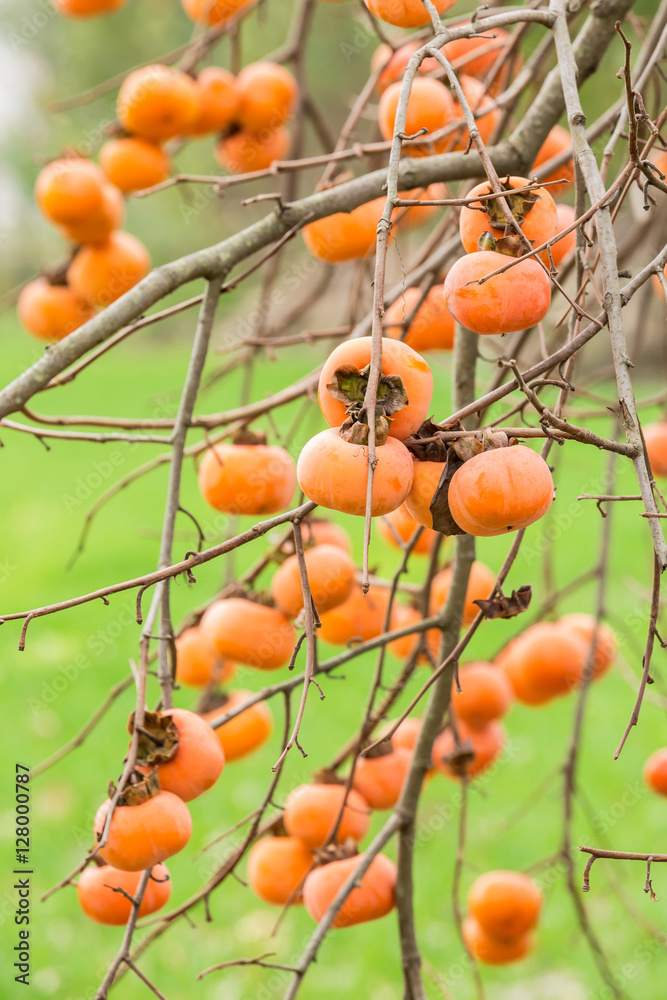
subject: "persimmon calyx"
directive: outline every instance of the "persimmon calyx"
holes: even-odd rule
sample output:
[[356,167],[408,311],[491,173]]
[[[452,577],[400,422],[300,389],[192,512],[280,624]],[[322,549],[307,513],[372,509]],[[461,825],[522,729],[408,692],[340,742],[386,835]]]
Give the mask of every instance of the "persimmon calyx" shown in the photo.
[[342,844],[330,844],[315,850],[314,853],[318,868],[335,861],[346,860],[359,854],[357,843],[351,838],[347,838]]
[[[133,772],[130,781],[118,798],[117,805],[122,806],[137,806],[158,795],[160,791],[160,785],[157,770],[155,769],[145,776],[141,776],[137,772]],[[111,800],[116,792],[117,786],[112,780],[108,786],[108,796]],[[141,780],[132,780],[137,778]]]
[[391,738],[374,745],[367,751],[363,752],[363,757],[367,759],[376,759],[391,755],[394,751],[394,747]]
[[[535,205],[540,199],[540,195],[534,190],[514,193],[509,176],[505,180],[500,182],[503,192],[508,192],[503,200],[509,203],[512,214],[520,226]],[[488,216],[493,229],[506,231],[507,223],[501,205],[501,198],[495,198],[485,199],[484,210]],[[493,194],[493,189],[489,183],[486,191],[481,194]]]
[[[179,734],[174,719],[159,712],[145,712],[143,723],[138,733],[138,742],[136,764],[145,767],[163,763],[172,759],[178,751],[179,743]],[[133,733],[135,729],[135,712],[130,715],[128,726],[128,732]]]
[[[331,382],[325,386],[332,397],[345,405],[348,417],[343,426],[342,435],[347,440],[357,444],[368,444],[368,416],[365,410],[364,404],[370,373],[370,364],[360,370],[352,364],[345,364],[334,370]],[[409,401],[406,389],[400,376],[391,374],[381,374],[378,385],[375,409],[376,435],[376,443],[381,444],[385,443],[389,430],[391,418],[408,405]],[[354,425],[366,425],[366,430],[354,428]]]
[[252,431],[248,428],[242,428],[234,434],[232,438],[232,443],[240,445],[266,445],[267,441],[267,437],[265,433]]
[[456,775],[463,777],[467,774],[470,766],[474,762],[475,756],[475,752],[471,740],[465,740],[457,745],[449,752],[442,759]]
[[496,237],[488,231],[483,231],[478,240],[478,249],[481,251],[491,251],[512,257],[517,258],[521,257],[526,251],[526,243],[529,243],[532,248],[533,242],[514,232],[510,232],[506,235],[501,237]]
[[344,785],[347,783],[346,779],[340,777],[332,768],[323,768],[313,774],[313,783],[320,785],[324,784],[329,785]]

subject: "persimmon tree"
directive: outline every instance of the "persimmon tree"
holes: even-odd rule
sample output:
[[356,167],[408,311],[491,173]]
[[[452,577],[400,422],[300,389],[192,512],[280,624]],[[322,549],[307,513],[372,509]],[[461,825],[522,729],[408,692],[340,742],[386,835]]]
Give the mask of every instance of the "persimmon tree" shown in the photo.
[[[576,918],[611,996],[625,995],[583,902],[572,818],[588,689],[612,666],[617,638],[604,620],[613,506],[627,501],[645,521],[645,548],[653,554],[652,597],[636,699],[617,756],[637,723],[651,671],[667,546],[661,529],[667,506],[653,475],[667,473],[667,432],[662,424],[643,432],[633,382],[627,313],[646,288],[665,296],[665,170],[663,61],[667,36],[667,2],[648,25],[638,20],[631,0],[605,0],[588,7],[560,0],[460,14],[450,0],[366,0],[364,12],[378,45],[367,82],[351,102],[340,136],[333,137],[318,108],[318,80],[306,78],[304,55],[318,26],[321,0],[295,0],[289,38],[265,61],[239,66],[240,43],[258,0],[183,1],[198,29],[181,50],[118,79],[118,118],[94,161],[69,150],[41,170],[36,189],[37,204],[72,247],[64,265],[52,265],[19,292],[19,315],[29,331],[51,342],[37,362],[0,390],[0,426],[42,440],[164,444],[165,451],[113,484],[86,517],[82,544],[96,514],[117,492],[162,464],[169,468],[158,562],[130,580],[101,580],[97,590],[1,615],[6,631],[17,621],[22,651],[42,618],[94,601],[103,609],[118,593],[134,593],[140,632],[131,674],[74,740],[33,772],[37,776],[83,742],[115,698],[132,682],[137,696],[118,778],[98,811],[89,851],[47,896],[76,882],[83,912],[126,929],[96,996],[102,998],[129,971],[162,998],[169,987],[146,980],[140,957],[151,944],[211,898],[247,857],[249,883],[262,900],[287,907],[303,900],[316,925],[296,964],[242,957],[223,966],[252,964],[288,973],[285,1000],[296,996],[330,929],[381,917],[396,906],[405,998],[425,998],[412,874],[420,798],[427,772],[440,770],[461,785],[460,839],[455,865],[453,912],[479,996],[485,995],[477,962],[504,965],[529,953],[543,900],[524,873],[488,872],[475,882],[464,914],[460,894],[465,849],[467,788],[504,750],[503,717],[513,699],[537,707],[565,694],[576,702],[570,744],[562,769],[563,821],[560,852]],[[339,312],[318,330],[299,328],[321,291],[315,278],[281,325],[241,340],[238,364],[251,371],[257,351],[322,340],[322,365],[306,377],[220,413],[202,412],[200,393],[216,316],[228,292],[259,273],[261,302],[300,238],[339,289]],[[40,415],[39,396],[81,377],[100,357],[149,325],[196,310],[190,359],[176,417]],[[533,613],[530,580],[511,590],[505,584],[524,540],[554,501],[550,455],[597,448],[608,455],[605,489],[578,497],[601,540],[599,562],[568,584],[570,593],[594,577],[597,607],[554,620],[559,592]],[[154,918],[137,944],[137,922],[168,902],[164,861],[187,846],[191,825],[186,802],[216,783],[224,765],[255,750],[269,735],[273,702],[283,709],[281,748],[239,845],[186,902]],[[177,184],[266,205],[265,215],[233,236],[151,269],[146,248],[122,227],[124,196],[149,198],[157,213],[162,190]],[[377,656],[360,722],[331,761],[307,747],[315,782],[284,792],[280,778],[287,755],[303,753],[301,723],[323,700],[327,675],[373,650]],[[314,409],[316,390],[327,427],[306,443],[297,462],[257,429],[263,417],[274,427],[283,405],[301,398]],[[601,344],[610,356],[617,393],[605,438],[572,400],[600,401],[579,373],[589,351]],[[214,546],[181,502],[181,485],[195,456],[202,496],[215,510],[253,522]],[[491,663],[459,663],[477,630],[525,613],[532,621]],[[253,565],[215,594],[197,591],[196,569],[244,546],[253,551]],[[173,173],[180,150],[197,135],[213,135],[223,172],[212,176]],[[387,257],[405,229],[425,221],[431,228],[393,286],[387,279]],[[432,351],[452,352],[453,411],[442,413],[428,360]],[[254,692],[221,692],[236,663],[284,674]],[[402,554],[392,580],[374,577],[368,547],[375,532]],[[321,516],[330,508],[364,525],[362,566],[356,568],[345,532]],[[503,564],[489,568],[476,559],[476,538],[509,535]],[[170,590],[177,577],[192,585],[192,610],[185,622],[172,620]],[[584,890],[595,858],[642,859],[649,867],[667,856],[580,846],[588,854]],[[610,101],[596,122],[587,122],[579,90],[589,79]],[[63,16],[95,16],[120,4],[57,0]],[[174,534],[179,517],[195,521],[197,548],[179,553]],[[203,689],[197,714],[174,706],[181,684]],[[637,492],[620,496],[613,485],[620,462],[633,466]],[[421,585],[405,588],[402,576],[420,553],[428,556]],[[160,306],[168,295],[202,280],[205,287],[175,305]],[[216,44],[232,38],[232,70],[216,66]],[[385,822],[362,848],[371,811],[387,811]],[[304,122],[319,136],[322,154],[304,153]],[[649,785],[666,794],[661,762],[651,759]],[[495,372],[483,388],[477,362],[492,352]],[[603,66],[608,49],[623,63],[616,77]],[[402,660],[401,672],[389,676],[387,649]],[[392,722],[394,706],[410,684],[410,701]],[[443,568],[440,548],[449,536],[454,559]],[[253,186],[268,177],[277,190],[253,195]],[[321,641],[343,648],[323,660]],[[553,201],[571,190],[574,206]],[[395,842],[396,866],[382,851]]]

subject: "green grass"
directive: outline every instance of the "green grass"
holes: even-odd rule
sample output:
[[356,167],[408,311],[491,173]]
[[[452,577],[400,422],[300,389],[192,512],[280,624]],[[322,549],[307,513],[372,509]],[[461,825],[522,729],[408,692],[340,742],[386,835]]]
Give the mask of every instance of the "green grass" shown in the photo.
[[[161,449],[154,446],[105,445],[52,441],[48,452],[37,440],[4,430],[0,490],[3,518],[0,564],[1,613],[36,607],[146,572],[156,564],[166,479],[164,468],[138,481],[108,504],[94,524],[83,556],[66,572],[87,509],[112,482]],[[481,971],[492,1000],[604,1000],[607,996],[573,915],[561,868],[547,862],[559,849],[562,821],[560,767],[571,732],[575,702],[569,697],[537,711],[515,706],[508,717],[509,753],[494,771],[471,789],[465,889],[478,872],[502,866],[524,869],[537,864],[547,901],[534,955],[518,966]],[[122,931],[92,924],[81,913],[71,887],[41,905],[37,898],[75,865],[91,840],[92,816],[120,768],[127,741],[125,726],[133,698],[127,691],[84,746],[33,782],[33,998],[89,1000],[120,941]],[[128,658],[136,655],[139,628],[134,621],[134,592],[31,622],[25,653],[17,653],[20,622],[2,626],[2,694],[5,711],[5,788],[10,788],[15,759],[33,766],[72,737],[128,669]],[[229,879],[211,898],[212,923],[206,923],[201,907],[193,912],[194,926],[179,921],[142,959],[141,966],[170,999],[280,998],[285,976],[255,969],[233,969],[195,984],[194,975],[214,962],[275,950],[286,963],[296,960],[314,926],[302,909],[291,912],[274,938],[270,934],[277,912],[262,904],[241,883]],[[641,767],[648,754],[666,740],[662,710],[649,702],[619,761],[611,758],[631,709],[634,692],[618,668],[591,692],[585,721],[580,787],[590,818],[577,803],[573,841],[643,851],[662,849],[666,806],[641,786]],[[193,320],[182,319],[162,332],[148,331],[112,353],[72,385],[34,401],[42,412],[173,413],[182,381]],[[429,997],[443,996],[432,976],[434,969],[458,1000],[474,996],[452,919],[451,890],[458,812],[458,786],[438,777],[427,785],[419,813],[416,870],[416,909]],[[578,493],[599,491],[605,457],[585,446],[556,448],[558,497],[547,520],[531,528],[507,584],[533,584],[535,609],[543,592],[542,553],[550,535],[556,587],[595,564],[603,525],[595,506],[576,502]],[[667,962],[663,948],[639,924],[648,921],[664,926],[664,906],[644,896],[642,866],[597,864],[586,905],[606,951],[632,997],[663,997]],[[216,788],[192,805],[194,832],[189,848],[169,862],[175,904],[191,895],[237,841],[236,834],[218,850],[196,859],[198,849],[253,808],[262,794],[279,751],[280,705],[275,703],[276,731],[269,745],[252,758],[229,766]],[[302,986],[304,1000],[353,995],[388,1000],[402,996],[396,919],[394,914],[382,922],[331,934]],[[616,506],[608,592],[609,619],[620,634],[623,673],[638,674],[648,607],[651,556],[646,524],[629,504]],[[324,702],[311,692],[301,738],[309,758],[290,754],[277,799],[331,757],[358,725],[375,658],[367,655],[344,670],[345,680],[324,678]],[[306,372],[318,361],[318,349],[305,348],[259,364],[253,391],[256,399]],[[214,593],[228,569],[215,561],[197,571],[197,586],[174,582],[174,621]],[[8,378],[34,356],[36,348],[8,321],[0,329],[3,374]],[[470,648],[470,658],[491,657],[528,618],[486,623]],[[183,504],[208,526],[208,544],[222,536],[220,526],[199,497],[192,463],[185,464]],[[240,381],[232,375],[205,395],[200,407],[215,411],[238,404]],[[448,361],[435,360],[437,416],[445,416],[449,405]],[[510,540],[480,540],[477,556],[497,569]],[[8,955],[13,943],[13,897],[7,881],[0,921]],[[386,575],[396,566],[398,555],[373,538],[372,562]],[[1,830],[6,869],[13,858],[13,828],[9,794]],[[562,611],[594,608],[594,591],[590,585],[563,601]],[[293,453],[322,423],[314,404],[291,445]],[[149,996],[144,986],[128,975],[114,994],[127,1000]],[[235,555],[236,572],[260,555],[266,543],[260,540]],[[175,557],[195,542],[186,519],[178,522]],[[632,471],[622,462],[616,489],[632,492]],[[360,553],[362,524],[341,517]],[[279,427],[286,428],[299,410],[296,403],[278,413]],[[264,679],[245,669],[238,679],[243,686],[259,687]],[[665,895],[665,877],[657,865],[654,883],[659,898]],[[178,705],[192,706],[193,694],[178,692]],[[417,559],[409,576],[418,580],[424,564]],[[663,653],[657,650],[655,669],[659,685]],[[538,798],[537,789],[550,774],[555,779]],[[426,677],[421,670],[408,694]],[[23,995],[13,982],[8,995]]]

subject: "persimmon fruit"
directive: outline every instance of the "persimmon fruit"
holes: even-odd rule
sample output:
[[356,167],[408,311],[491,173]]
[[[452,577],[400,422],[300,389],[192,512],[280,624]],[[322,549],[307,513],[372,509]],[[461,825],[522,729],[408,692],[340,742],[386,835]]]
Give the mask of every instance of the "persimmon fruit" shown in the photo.
[[104,143],[99,152],[100,164],[110,182],[123,192],[127,193],[151,187],[165,180],[170,173],[170,157],[158,143],[135,136],[111,139]]
[[[443,128],[456,117],[454,101],[445,85],[438,80],[428,77],[417,77],[413,82],[408,102],[406,119],[403,131],[406,136],[414,135],[424,128],[428,130],[425,139]],[[378,109],[378,118],[380,130],[384,139],[388,141],[393,138],[402,83],[397,82],[389,85],[380,98]],[[433,141],[432,146],[426,145],[407,145],[403,147],[405,155],[413,157],[426,157],[433,151],[437,153],[445,151],[449,142],[449,136]]]
[[198,90],[199,104],[198,115],[188,128],[188,135],[203,135],[227,129],[237,120],[239,105],[239,98],[236,79],[232,73],[222,67],[213,66],[202,69],[195,81]]
[[[409,542],[420,525],[411,514],[404,502],[401,506],[385,515],[378,522],[378,529],[384,541],[395,548],[399,547],[399,540],[405,544]],[[428,528],[423,528],[419,537],[412,549],[413,554],[425,555],[430,553],[439,534]]]
[[350,537],[346,530],[339,525],[331,521],[315,519],[308,519],[302,523],[302,533],[305,546],[321,545],[333,545],[339,547],[349,554],[353,551]]
[[655,475],[662,476],[667,476],[667,420],[656,423],[648,424],[643,427],[643,434],[647,452],[652,471]]
[[205,611],[199,626],[204,637],[212,643],[219,655],[261,670],[275,670],[287,664],[290,660],[296,639],[295,631],[290,621],[278,609],[243,598],[229,598],[216,601]]
[[613,663],[618,646],[618,641],[612,628],[604,622],[597,623],[595,616],[580,611],[562,616],[559,620],[559,625],[573,632],[585,642],[588,657],[590,648],[595,640],[595,648],[593,656],[593,672],[592,679],[597,680],[609,670]]
[[[115,809],[111,821],[107,843],[98,852],[107,863],[124,871],[140,871],[151,867],[177,853],[185,847],[191,836],[192,822],[188,807],[180,797],[168,791],[160,790],[158,794],[137,805],[118,805]],[[94,822],[94,830],[97,840],[101,838],[110,804],[110,799],[106,799],[98,809]]]
[[120,229],[111,233],[106,242],[83,246],[77,253],[67,271],[67,280],[74,293],[97,308],[102,308],[119,298],[137,284],[149,272],[151,263],[148,249],[133,235]]
[[53,0],[54,6],[59,14],[66,17],[77,18],[90,18],[111,13],[125,5],[126,0]]
[[[393,416],[388,436],[404,440],[421,426],[429,412],[433,390],[433,377],[428,363],[407,344],[383,336],[381,374],[400,376],[408,397],[408,404]],[[318,388],[319,404],[325,419],[331,427],[339,427],[347,417],[344,403],[334,398],[328,387],[336,370],[345,365],[352,365],[361,371],[371,363],[372,337],[363,337],[347,341],[335,348],[326,361],[321,372]]]
[[[430,23],[430,16],[426,8],[420,0],[364,0],[365,4],[374,16],[381,20],[398,27],[406,28],[421,27]],[[454,0],[434,0],[434,5],[438,13],[442,14],[453,5]]]
[[531,626],[506,649],[502,658],[502,666],[512,686],[517,700],[527,705],[540,705],[566,694],[579,684],[583,676],[587,657],[586,642],[572,630],[552,622],[541,622]]
[[20,292],[17,303],[18,319],[28,332],[41,339],[49,341],[57,341],[71,333],[96,314],[91,305],[76,295],[74,291],[66,285],[51,284],[46,278],[37,278],[26,285]]
[[646,784],[651,791],[663,796],[667,796],[667,748],[661,748],[653,753],[646,762],[643,769],[643,777]]
[[459,667],[460,692],[453,681],[452,688],[451,705],[456,717],[472,728],[479,729],[494,720],[502,718],[509,710],[513,696],[511,687],[504,673],[492,664],[487,662],[471,662]]
[[479,924],[485,932],[498,940],[509,941],[521,937],[533,929],[538,922],[543,903],[543,894],[535,881],[523,873],[509,870],[488,871],[476,879],[468,894],[468,912]]
[[[531,176],[537,172],[542,165],[572,146],[572,142],[569,132],[559,124],[551,129],[538,153],[530,171]],[[544,182],[563,180],[563,183],[550,185],[549,190],[554,197],[567,189],[574,180],[574,160],[570,159],[541,179]]]
[[59,230],[65,239],[77,244],[103,243],[110,237],[113,231],[121,228],[125,218],[125,202],[121,191],[110,182],[104,185],[100,207],[82,219],[57,226]]
[[58,224],[68,224],[79,222],[100,209],[107,180],[103,171],[97,164],[81,157],[69,157],[50,162],[39,173],[35,186],[35,196],[37,204],[43,215],[51,222]]
[[405,502],[405,507],[416,522],[422,525],[428,530],[433,530],[433,519],[430,507],[445,468],[445,462],[425,461],[415,461],[413,471],[413,482]]
[[391,747],[391,752],[379,756],[359,757],[355,766],[353,780],[353,788],[360,793],[373,810],[381,811],[393,808],[397,803],[410,767],[412,756],[411,752],[403,747]]
[[[77,893],[79,904],[86,915],[95,922],[107,925],[117,926],[126,925],[132,911],[132,903],[119,889],[134,897],[141,878],[141,871],[124,871],[109,865],[99,866],[91,865],[80,874],[77,884]],[[172,885],[167,867],[162,864],[156,864],[152,869],[138,912],[139,917],[147,916],[163,908],[170,898]]]
[[534,946],[533,935],[529,933],[507,940],[498,939],[487,933],[476,918],[468,916],[464,919],[462,929],[464,943],[474,958],[486,965],[505,965],[519,961],[528,955]]
[[[474,561],[471,568],[464,606],[463,624],[468,625],[473,621],[479,611],[479,607],[473,601],[488,599],[495,584],[495,574],[482,562]],[[451,586],[452,568],[449,566],[437,573],[432,582],[430,604],[430,613],[434,614],[441,610],[445,603]]]
[[[350,596],[356,580],[356,567],[350,556],[338,546],[322,544],[306,550],[304,556],[311,594],[318,614],[331,610],[341,604]],[[286,615],[293,618],[297,616],[303,608],[303,601],[298,556],[293,554],[278,569],[274,575],[271,585],[271,594],[277,607]]]
[[[558,268],[565,258],[569,256],[576,246],[576,229],[572,231],[551,245],[551,254],[555,267]],[[558,233],[570,226],[575,221],[576,215],[574,208],[572,206],[564,204],[557,204],[557,225]]]
[[294,76],[280,64],[262,60],[248,65],[241,70],[236,79],[236,92],[238,103],[235,118],[242,128],[251,133],[257,134],[265,129],[272,130],[288,121],[295,109],[298,97],[298,88]]
[[328,263],[337,263],[366,257],[375,246],[377,226],[384,210],[386,199],[380,198],[363,204],[348,213],[336,213],[307,224],[302,230],[304,242],[313,256]]
[[252,0],[181,0],[184,11],[191,20],[197,23],[213,26],[224,24],[243,13],[244,8],[249,6]]
[[360,586],[355,585],[346,601],[329,611],[322,614],[319,635],[326,642],[333,645],[346,645],[353,640],[360,641],[369,641],[383,633],[389,601],[389,589],[372,584],[365,597]]
[[[250,706],[233,718],[213,730],[223,749],[227,762],[243,758],[259,749],[270,737],[273,727],[273,719],[270,709],[263,700]],[[230,692],[226,702],[219,708],[206,713],[203,718],[210,723],[248,700],[251,696],[251,692],[238,689]]]
[[186,802],[197,798],[215,784],[223,771],[225,759],[221,745],[208,723],[195,713],[184,709],[175,708],[163,711],[163,716],[172,718],[178,731],[179,744],[175,754],[170,760],[157,764],[157,773],[161,789],[174,794]]
[[[329,428],[310,439],[301,451],[297,464],[297,478],[300,488],[309,499],[323,507],[358,516],[365,515],[368,468],[368,447],[347,442],[337,429]],[[386,442],[375,449],[377,464],[373,477],[371,516],[376,517],[386,514],[400,506],[405,499],[412,481],[412,458],[406,447],[396,437],[388,437]]]
[[[534,188],[528,195],[508,195],[512,212],[526,237],[534,247],[545,243],[558,233],[557,206],[547,188]],[[460,208],[459,227],[461,241],[467,253],[477,252],[479,238],[485,232],[501,238],[507,227],[500,206],[500,199],[493,198],[473,202]],[[512,176],[501,181],[503,188],[512,190],[528,186],[529,179],[518,176]],[[475,186],[470,192],[469,198],[493,193],[491,185],[486,181]],[[542,257],[548,261],[545,250]]]
[[337,842],[343,843],[349,838],[358,843],[365,835],[370,823],[370,809],[365,799],[352,788],[346,796],[346,786],[342,784],[330,784],[314,783],[299,786],[291,791],[286,800],[282,819],[289,835],[299,838],[312,849],[323,847],[331,835],[345,799],[345,804],[336,837]]
[[[346,898],[332,922],[333,927],[346,927],[378,919],[389,913],[395,907],[396,865],[382,853],[374,857],[368,869]],[[303,897],[306,910],[313,919],[319,922],[338,892],[360,864],[360,856],[355,856],[341,860],[334,861],[316,869],[308,875],[304,884]]]
[[462,530],[474,536],[489,537],[524,528],[534,523],[546,514],[553,500],[554,486],[550,470],[546,462],[537,452],[526,446],[516,445],[508,447],[494,448],[475,455],[456,470],[449,483],[448,502],[452,517]]
[[190,627],[175,639],[176,655],[176,681],[184,686],[196,688],[206,687],[216,680],[222,682],[229,679],[234,674],[234,664],[230,661],[220,659],[214,646],[198,627]]
[[505,730],[501,723],[494,720],[479,728],[473,728],[459,719],[457,726],[460,744],[469,744],[473,755],[471,760],[463,759],[459,761],[450,757],[458,749],[451,727],[445,730],[435,739],[433,747],[433,758],[435,769],[451,778],[460,779],[463,770],[469,778],[474,778],[488,769],[502,753],[506,740]]
[[286,508],[293,496],[296,484],[294,464],[288,452],[283,447],[254,443],[247,444],[222,442],[213,446],[205,452],[199,467],[198,476],[200,491],[205,501],[216,510],[235,515],[260,515],[278,512]]
[[265,902],[276,905],[297,904],[302,903],[302,883],[313,865],[314,857],[311,849],[299,838],[287,836],[264,837],[254,844],[248,855],[247,873],[248,883],[255,894]]
[[536,325],[546,316],[551,302],[551,292],[549,279],[541,264],[532,258],[520,259],[507,270],[490,278],[480,285],[478,281],[507,264],[510,259],[505,254],[487,250],[470,253],[456,261],[447,275],[444,286],[445,303],[456,319],[469,330],[481,335],[503,334],[523,330]]
[[116,108],[118,119],[128,133],[152,140],[164,140],[185,133],[196,120],[200,109],[198,88],[192,78],[187,74],[176,68],[159,64],[153,64],[135,70],[128,74],[119,90]]
[[268,169],[274,161],[284,160],[288,154],[291,143],[289,133],[282,125],[273,130],[264,130],[257,135],[242,129],[234,132],[220,141],[214,149],[214,155],[219,164],[231,174],[251,173]]
[[[454,318],[445,305],[442,287],[438,285],[432,287],[422,301],[422,291],[418,288],[408,288],[387,310],[385,316],[385,336],[392,339],[401,340],[414,350],[420,353],[433,350],[451,351],[454,345],[455,325]],[[412,316],[411,320],[404,335],[404,323]]]

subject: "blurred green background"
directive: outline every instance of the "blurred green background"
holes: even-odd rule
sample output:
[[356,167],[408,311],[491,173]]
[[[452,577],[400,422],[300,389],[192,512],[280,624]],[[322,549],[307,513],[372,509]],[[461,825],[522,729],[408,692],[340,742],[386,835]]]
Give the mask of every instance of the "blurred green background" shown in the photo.
[[[4,430],[0,435],[2,533],[0,545],[0,613],[32,608],[144,573],[156,565],[166,483],[166,467],[150,473],[113,499],[94,523],[83,555],[68,569],[87,510],[113,482],[164,449],[149,445],[50,441],[48,450],[36,439]],[[94,140],[94,132],[113,115],[113,95],[69,113],[49,116],[45,106],[182,43],[192,30],[177,1],[132,0],[113,18],[84,23],[47,16],[48,5],[4,4],[8,56],[3,73],[17,82],[5,92],[7,126],[2,133],[4,189],[10,196],[0,244],[8,289],[64,250],[32,205],[29,193],[40,163],[67,145]],[[606,993],[578,927],[557,855],[562,827],[562,766],[573,721],[574,697],[535,711],[516,706],[508,717],[508,753],[498,766],[472,787],[464,891],[479,872],[498,867],[533,869],[547,896],[537,947],[528,961],[508,968],[481,970],[491,1000],[606,1000]],[[608,618],[620,637],[617,668],[591,691],[585,725],[573,842],[648,852],[661,849],[667,806],[641,784],[642,762],[665,741],[663,651],[656,648],[652,685],[639,723],[617,763],[611,759],[632,707],[648,617],[652,560],[648,529],[632,503],[615,506],[607,604]],[[91,841],[92,817],[122,762],[132,695],[121,698],[86,744],[33,782],[33,997],[90,1000],[120,942],[121,930],[94,925],[82,915],[71,887],[39,905],[38,897],[74,867]],[[12,788],[14,760],[34,766],[73,736],[127,671],[140,631],[134,620],[133,592],[32,622],[25,653],[17,653],[19,622],[1,627],[6,788]],[[295,908],[272,937],[277,914],[231,878],[211,898],[212,923],[195,909],[193,926],[181,920],[141,959],[141,966],[170,1000],[182,997],[271,999],[283,995],[283,975],[254,969],[232,969],[196,983],[195,975],[212,963],[276,950],[280,962],[295,962],[314,926],[305,912]],[[170,416],[177,410],[195,319],[188,313],[129,339],[68,386],[32,401],[40,412]],[[458,786],[438,776],[427,785],[420,811],[416,870],[417,916],[428,996],[468,1000],[475,995],[452,920],[451,891],[459,800]],[[667,967],[664,904],[644,896],[642,865],[596,863],[586,907],[626,994],[636,998],[662,998]],[[549,516],[530,530],[507,585],[533,584],[535,610],[545,592],[544,553],[551,549],[556,588],[596,563],[603,523],[595,507],[576,502],[577,494],[601,490],[605,456],[570,443],[552,453],[559,491]],[[280,751],[281,707],[273,704],[276,726],[272,741],[254,757],[228,766],[216,788],[191,805],[195,831],[188,849],[170,861],[174,904],[186,899],[222,861],[238,835],[199,858],[196,851],[256,806]],[[183,188],[130,204],[127,227],[146,241],[157,264],[221,238],[265,213],[261,205],[240,207],[240,199],[276,186],[268,182],[189,209],[196,192]],[[305,1000],[352,994],[388,1000],[402,996],[396,918],[329,935],[301,990]],[[366,75],[376,41],[354,3],[318,5],[306,72],[335,134]],[[323,703],[311,691],[302,736],[308,759],[290,754],[277,798],[329,760],[358,725],[375,657],[367,655],[340,671],[346,681],[325,678]],[[266,550],[261,539],[235,554],[233,566],[214,562],[198,569],[196,587],[179,580],[172,586],[175,623]],[[326,346],[302,346],[257,360],[250,398],[259,399],[309,372],[326,355]],[[353,265],[340,269],[329,292],[299,323],[318,329],[349,321],[348,288],[361,280],[360,313],[368,302],[369,284]],[[242,33],[244,63],[281,45],[294,4],[268,0]],[[215,324],[215,348],[257,329],[257,282],[224,298]],[[308,291],[321,273],[296,240],[275,282],[286,302],[269,310],[269,326],[280,325],[281,312]],[[10,308],[0,322],[0,373],[7,382],[37,358],[43,348],[21,331]],[[293,455],[323,423],[314,402],[304,414],[299,401],[276,412],[279,433],[297,427],[288,447]],[[200,413],[238,406],[245,390],[238,368],[210,384],[199,401]],[[184,469],[183,502],[203,523],[212,545],[230,528],[201,501],[191,460]],[[486,623],[469,649],[470,658],[491,657],[532,615],[520,621]],[[641,397],[662,387],[659,350],[632,354]],[[622,54],[618,45],[605,61],[604,82],[584,91],[592,116],[606,105]],[[450,410],[450,359],[434,354],[434,413],[442,420]],[[179,153],[179,169],[216,172],[209,139]],[[400,237],[392,251],[390,271],[396,280],[424,238],[424,229]],[[0,934],[6,956],[14,945],[14,896],[7,881],[0,906]],[[374,535],[371,562],[385,576],[395,570],[400,556]],[[13,808],[9,792],[0,827],[6,871],[13,859]],[[496,570],[510,540],[484,539],[477,556]],[[628,334],[636,336],[642,323],[664,324],[664,303],[649,301]],[[595,609],[592,584],[563,601],[561,611]],[[130,1000],[148,996],[145,986],[128,974],[112,994]],[[178,521],[175,557],[196,543],[192,526],[186,519]],[[619,461],[617,492],[635,492],[630,465]],[[362,524],[339,515],[360,557]],[[237,684],[256,689],[266,679],[243,669]],[[608,365],[608,348],[603,340],[592,351],[593,364]],[[210,60],[228,66],[229,48],[224,40]],[[665,894],[665,876],[656,865],[653,882],[659,899]],[[613,433],[610,419],[589,420],[600,433]],[[613,403],[615,386],[603,381],[597,390]],[[425,566],[417,557],[408,578],[419,581]],[[427,675],[420,670],[404,697],[409,698]],[[207,377],[229,360],[211,356]],[[192,707],[194,694],[180,691],[177,704]],[[494,369],[481,362],[480,390]],[[7,975],[8,997],[23,995]],[[29,36],[39,11],[47,23]],[[637,11],[649,15],[655,6],[647,0]],[[319,148],[308,131],[307,149]],[[264,418],[257,425],[276,435]]]

